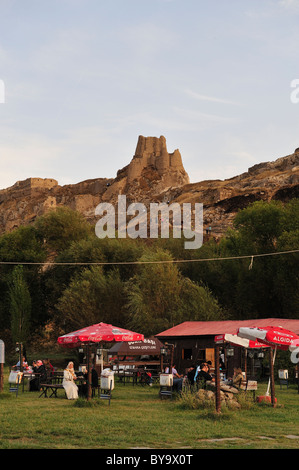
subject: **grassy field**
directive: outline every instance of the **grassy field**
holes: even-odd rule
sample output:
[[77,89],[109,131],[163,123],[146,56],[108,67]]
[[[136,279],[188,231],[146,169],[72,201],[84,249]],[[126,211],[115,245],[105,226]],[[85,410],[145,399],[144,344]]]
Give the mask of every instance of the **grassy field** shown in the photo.
[[[158,394],[160,388],[156,385],[150,387],[116,384],[110,408],[107,401],[94,399],[90,402],[81,399],[77,402],[67,400],[62,390],[58,391],[59,398],[39,398],[39,392],[20,391],[18,397],[9,392],[6,373],[4,390],[0,395],[0,449],[132,449],[136,448],[159,449],[292,449],[299,448],[299,397],[297,386],[291,385],[289,389],[276,386],[276,394],[278,401],[278,407],[274,408],[267,404],[253,404],[238,411],[224,410],[220,415],[216,415],[213,409],[186,409],[178,399],[168,400],[161,400]],[[266,384],[261,384],[258,394],[263,394],[266,389]]]

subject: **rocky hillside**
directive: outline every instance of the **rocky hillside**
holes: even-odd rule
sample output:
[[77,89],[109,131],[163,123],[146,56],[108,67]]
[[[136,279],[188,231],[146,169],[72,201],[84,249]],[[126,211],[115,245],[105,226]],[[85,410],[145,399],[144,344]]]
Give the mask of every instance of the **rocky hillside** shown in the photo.
[[0,191],[0,233],[13,230],[21,225],[30,224],[38,217],[59,206],[67,206],[82,213],[90,223],[96,223],[95,208],[101,202],[110,202],[116,205],[118,194],[126,194],[128,203],[141,202],[148,206],[150,202],[182,203],[187,202],[192,203],[201,202],[204,206],[204,228],[211,227],[211,233],[216,237],[221,236],[231,224],[236,212],[254,201],[275,199],[285,201],[299,196],[299,149],[290,155],[280,158],[275,161],[253,165],[246,173],[224,180],[209,180],[191,184],[184,168],[179,150],[168,154],[165,137],[147,137],[139,136],[134,157],[128,165],[119,171],[114,179],[98,178],[81,182],[77,184],[60,186],[56,180],[51,179],[31,178],[16,183],[11,187]]

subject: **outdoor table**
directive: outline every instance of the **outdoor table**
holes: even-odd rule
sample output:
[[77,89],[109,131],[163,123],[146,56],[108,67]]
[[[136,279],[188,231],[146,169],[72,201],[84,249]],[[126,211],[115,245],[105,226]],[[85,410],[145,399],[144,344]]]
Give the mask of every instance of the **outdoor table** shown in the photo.
[[133,370],[125,369],[121,371],[118,371],[115,375],[119,378],[120,382],[124,384],[124,386],[126,382],[130,382],[130,378],[132,378],[133,384],[137,383],[137,375],[138,371],[137,370]]

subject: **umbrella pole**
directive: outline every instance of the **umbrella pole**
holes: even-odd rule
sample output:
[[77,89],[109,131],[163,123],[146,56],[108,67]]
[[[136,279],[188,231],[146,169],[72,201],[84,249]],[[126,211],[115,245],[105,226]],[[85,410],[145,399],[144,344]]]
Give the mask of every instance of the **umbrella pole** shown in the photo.
[[216,413],[221,413],[221,408],[220,389],[220,373],[219,354],[219,346],[215,346],[215,387],[215,395],[216,409]]
[[88,402],[91,398],[92,393],[91,392],[91,357],[90,350],[90,346],[89,342],[87,346],[87,350],[88,368],[88,378],[87,383],[88,381],[87,396],[87,397]]
[[270,376],[271,394],[271,403],[274,408],[275,404],[275,393],[274,374],[274,363],[276,354],[277,346],[275,348],[274,358],[273,356],[273,352],[271,347],[269,352],[270,356]]
[[104,364],[103,357],[103,349],[101,349],[100,364],[101,372],[102,374]]
[[[273,372],[273,382],[274,380],[274,367],[273,369],[275,362],[277,349],[277,345],[275,348],[274,355],[274,357],[272,353],[272,349],[271,347],[269,352],[270,356],[270,359],[269,363],[270,367],[270,376],[268,381],[268,385],[267,389],[266,396],[269,396],[269,392],[271,383],[271,375]],[[272,360],[271,358],[272,356],[273,358]],[[273,364],[271,367],[271,363]]]

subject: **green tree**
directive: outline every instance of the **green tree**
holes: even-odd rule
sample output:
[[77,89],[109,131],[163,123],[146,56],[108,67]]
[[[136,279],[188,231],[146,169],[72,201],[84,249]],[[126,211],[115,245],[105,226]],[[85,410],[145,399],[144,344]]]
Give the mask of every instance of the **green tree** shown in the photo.
[[[299,260],[299,253],[289,253],[277,257],[275,269],[274,284],[274,289],[278,296],[279,296],[282,307],[283,315],[289,318],[297,318],[299,309],[299,272],[298,268]],[[290,227],[295,229],[288,232],[286,231],[278,238],[277,249],[280,252],[287,251],[298,250],[299,244],[298,212],[297,214],[297,224],[295,215],[290,216],[293,223]]]
[[[173,326],[183,321],[198,320],[219,319],[222,314],[221,309],[208,289],[193,282],[183,276],[180,272],[176,264],[171,262],[173,257],[167,252],[157,249],[157,252],[150,252],[142,256],[139,260],[149,263],[140,265],[138,271],[127,283],[126,287],[128,299],[128,306],[130,322],[129,325],[133,330],[142,332],[147,336],[155,334]],[[162,261],[166,263],[159,263]]]
[[39,234],[44,240],[46,247],[51,251],[61,252],[69,247],[73,241],[78,241],[89,237],[94,236],[94,229],[81,214],[66,207],[60,207],[49,212],[36,220],[35,226]]
[[[0,236],[0,261],[7,261],[11,262],[16,261],[20,263],[31,262],[35,262],[37,263],[45,261],[46,257],[46,252],[43,245],[43,242],[38,232],[34,226],[22,226],[9,233],[6,233]],[[8,272],[9,268],[5,271]]]
[[94,266],[90,268],[86,268],[72,279],[69,285],[64,291],[57,304],[58,311],[61,318],[57,321],[63,326],[66,331],[73,330],[96,323],[103,322],[114,324],[121,327],[125,325],[125,308],[124,285],[120,278],[117,268],[105,275],[101,266]]
[[[42,240],[39,236],[34,226],[22,226],[9,233],[6,233],[0,236],[0,261],[20,264],[24,263],[23,268],[23,275],[31,295],[32,307],[32,322],[33,326],[42,323],[47,313],[44,309],[42,287],[40,280],[41,267],[39,263],[43,263],[46,259],[46,253]],[[1,264],[0,271],[0,330],[8,329],[10,325],[10,317],[9,313],[10,309],[8,292],[12,274],[15,264]],[[25,263],[37,263],[32,265],[25,265]]]
[[180,297],[181,319],[183,321],[218,321],[226,318],[226,314],[215,297],[212,292],[207,286],[196,283],[185,277],[182,277],[182,285]]
[[[80,274],[87,269],[86,263],[113,263],[137,261],[144,250],[144,246],[136,240],[126,239],[101,239],[92,236],[89,238],[72,242],[68,248],[58,254],[54,261],[61,263],[76,263],[73,265],[58,265],[49,267],[41,274],[42,282],[44,287],[45,307],[51,319],[55,319],[58,327],[62,325],[66,322],[57,307],[59,304],[59,300],[63,295],[64,291],[80,279]],[[137,268],[133,265],[117,265],[109,264],[100,266],[101,275],[109,279],[117,272],[116,283],[118,278],[124,282],[130,278],[134,273]],[[116,297],[120,306],[121,302],[117,295],[123,291],[116,286],[117,291]],[[124,321],[124,311],[120,308],[120,321]],[[111,316],[118,321],[116,313]],[[111,295],[115,297],[113,293]]]
[[180,291],[179,286],[179,272],[176,266],[171,263],[159,264],[160,260],[168,262],[172,260],[171,255],[159,249],[157,252],[150,252],[143,255],[139,260],[149,264],[142,264],[135,275],[127,283],[126,289],[128,298],[128,307],[130,314],[130,327],[136,331],[142,332],[147,336],[162,331],[170,326],[178,323],[178,308]]
[[[235,319],[294,316],[298,308],[298,253],[285,255],[258,257],[253,258],[252,269],[249,270],[251,258],[193,263],[185,273],[189,275],[192,280],[203,282],[210,288],[221,304],[231,315]],[[272,253],[299,248],[299,209],[298,200],[293,200],[284,205],[277,201],[266,202],[262,201],[255,202],[237,214],[233,227],[218,244],[211,242],[202,246],[194,255],[200,258],[220,258]]]
[[268,202],[262,201],[258,201],[249,205],[246,209],[239,211],[234,220],[234,226],[238,233],[242,242],[242,247],[244,250],[246,245],[248,250],[254,250],[255,253],[269,252],[275,250],[278,237],[282,234],[284,227],[283,223],[284,219],[284,205],[279,201],[274,201]]
[[28,340],[30,332],[31,303],[31,296],[26,282],[24,278],[23,267],[20,265],[15,267],[12,273],[12,279],[9,290],[10,311],[11,317],[11,331],[13,342],[24,343]]

